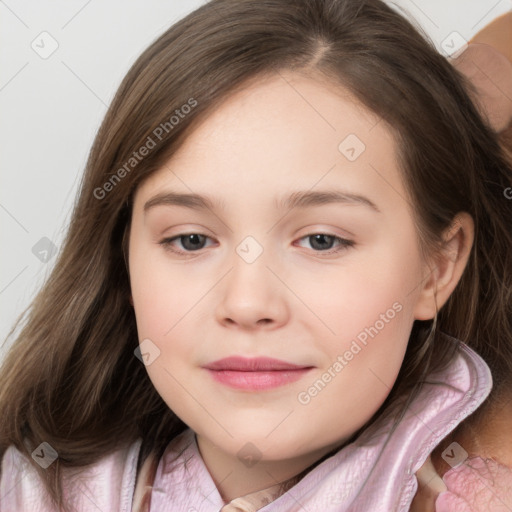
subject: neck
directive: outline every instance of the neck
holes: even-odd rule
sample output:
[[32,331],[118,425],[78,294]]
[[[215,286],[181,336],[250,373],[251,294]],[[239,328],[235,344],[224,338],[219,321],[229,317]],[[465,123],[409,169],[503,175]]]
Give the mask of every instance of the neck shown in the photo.
[[223,452],[218,446],[196,433],[198,448],[205,465],[209,472],[223,500],[227,503],[236,498],[280,484],[286,489],[294,485],[312,469],[339,448],[343,443],[337,443],[292,459],[282,460],[258,460],[257,462],[241,460],[236,456]]

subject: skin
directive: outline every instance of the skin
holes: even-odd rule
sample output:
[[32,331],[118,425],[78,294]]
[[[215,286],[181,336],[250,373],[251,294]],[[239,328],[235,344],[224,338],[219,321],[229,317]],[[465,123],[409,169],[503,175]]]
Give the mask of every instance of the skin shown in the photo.
[[488,44],[480,43],[471,43],[465,51],[452,62],[454,66],[468,77],[476,88],[473,98],[483,117],[488,119],[490,125],[498,132],[504,132],[511,126],[512,116],[512,62],[508,60],[506,56]]
[[[248,87],[227,98],[209,118],[199,125],[168,163],[149,177],[136,191],[130,232],[129,265],[133,301],[140,341],[149,338],[161,353],[146,369],[154,386],[171,409],[196,432],[200,453],[225,502],[296,476],[335,447],[341,446],[382,404],[399,372],[414,319],[431,319],[435,313],[435,293],[439,309],[445,303],[462,274],[473,239],[473,225],[470,216],[461,212],[455,228],[446,235],[446,252],[429,262],[422,261],[415,224],[396,160],[396,146],[388,125],[360,105],[347,91],[316,76],[284,72],[249,83]],[[304,379],[265,391],[235,390],[215,381],[201,365],[232,355],[265,356],[314,367]],[[306,406],[296,399],[327,371],[363,329],[373,324],[398,301],[403,308]],[[380,212],[358,203],[331,203],[304,208],[276,209],[274,199],[297,191],[342,189],[369,198]],[[145,202],[169,190],[213,196],[223,203],[224,208],[197,210],[175,205],[157,205],[144,212]],[[337,148],[348,134],[355,134],[367,147],[352,163]],[[235,251],[246,236],[253,236],[264,251],[250,264]],[[310,236],[321,232],[354,241],[352,248],[327,237],[320,248]],[[250,441],[257,463],[249,467],[237,454]],[[196,232],[210,237],[184,246],[187,241],[175,236]],[[161,240],[172,238],[171,249],[188,253],[183,256],[160,244]]]

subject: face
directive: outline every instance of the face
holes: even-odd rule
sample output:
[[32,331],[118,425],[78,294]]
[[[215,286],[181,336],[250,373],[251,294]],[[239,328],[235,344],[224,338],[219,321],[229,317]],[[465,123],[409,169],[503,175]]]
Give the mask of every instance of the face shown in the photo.
[[[149,352],[147,370],[152,383],[169,407],[196,432],[201,446],[214,446],[222,455],[235,457],[250,441],[264,461],[306,457],[343,442],[374,414],[389,393],[402,364],[424,275],[417,234],[396,158],[396,146],[388,126],[337,85],[289,72],[276,77],[259,79],[224,102],[192,134],[168,163],[149,177],[136,192],[130,233],[129,270],[139,338]],[[284,370],[277,366],[229,367],[221,363],[215,371],[204,366],[228,357],[277,359],[300,368]],[[211,202],[180,198],[180,194],[198,194]]]

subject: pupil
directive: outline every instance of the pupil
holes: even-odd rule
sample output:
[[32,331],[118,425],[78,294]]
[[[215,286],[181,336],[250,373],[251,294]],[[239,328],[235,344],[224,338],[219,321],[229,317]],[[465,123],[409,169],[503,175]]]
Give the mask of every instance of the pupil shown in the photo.
[[[331,239],[332,242],[333,237],[329,235],[319,234],[317,235],[312,235],[311,239],[312,238],[314,242],[315,243],[312,243],[313,248],[317,243],[320,238],[320,240],[330,239]],[[320,242],[320,249],[326,249],[325,244],[322,245]],[[330,245],[329,242],[328,245]]]
[[[197,246],[194,246],[194,243],[200,243],[200,237],[203,235],[195,234],[191,234],[186,236],[182,237],[182,241],[183,245],[185,248],[193,250],[193,249],[197,249]],[[187,247],[188,244],[189,246],[189,242],[192,242],[192,246]],[[195,238],[193,237],[197,237],[197,239]]]

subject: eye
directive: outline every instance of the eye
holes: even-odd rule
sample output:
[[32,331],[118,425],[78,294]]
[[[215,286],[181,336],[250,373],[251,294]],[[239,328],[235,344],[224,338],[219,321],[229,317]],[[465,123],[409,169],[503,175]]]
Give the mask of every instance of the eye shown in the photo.
[[[321,252],[325,254],[332,254],[340,252],[346,249],[355,245],[353,241],[336,236],[325,233],[316,233],[314,234],[310,234],[303,237],[299,240],[307,239],[311,241],[311,245],[316,252]],[[332,250],[328,250],[332,247],[332,243],[336,241],[339,243],[338,248]]]
[[[171,238],[166,238],[159,242],[165,249],[180,254],[186,254],[190,252],[194,252],[199,250],[203,248],[204,241],[210,237],[202,234],[196,233],[187,233],[185,234],[181,234]],[[178,241],[183,244],[181,246],[186,250],[181,250],[173,248],[173,242]]]
[[[183,233],[170,238],[165,238],[159,242],[165,249],[180,254],[185,255],[199,251],[204,248],[204,242],[211,237],[198,233]],[[327,255],[337,253],[355,245],[353,241],[325,233],[315,233],[304,236],[298,240],[309,239],[315,252],[320,252]],[[338,249],[330,250],[333,242],[338,242]],[[182,245],[183,249],[176,249],[174,245],[176,241]]]

